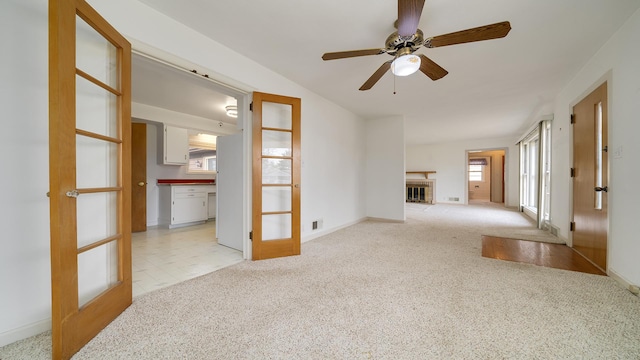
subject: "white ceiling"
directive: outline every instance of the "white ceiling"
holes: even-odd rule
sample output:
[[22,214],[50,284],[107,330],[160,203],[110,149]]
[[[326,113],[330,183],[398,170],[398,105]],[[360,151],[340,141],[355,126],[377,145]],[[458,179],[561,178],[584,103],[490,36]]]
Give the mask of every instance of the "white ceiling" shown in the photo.
[[219,121],[236,125],[236,119],[226,115],[225,106],[230,105],[237,105],[237,100],[233,97],[218,92],[218,86],[209,80],[145,57],[134,54],[132,60],[132,101],[134,102],[201,117],[218,123]]
[[392,58],[387,54],[329,61],[321,60],[322,53],[329,52],[384,47],[385,38],[394,31],[393,24],[397,17],[397,4],[395,0],[334,0],[312,1],[286,0],[257,1],[243,0],[191,0],[187,3],[171,0],[139,0],[144,3],[205,35],[365,118],[376,118],[397,115],[405,115],[407,143],[413,144],[520,135],[530,124],[540,107],[549,103],[586,62],[640,6],[640,0],[426,0],[419,27],[427,37],[503,21],[511,21],[512,30],[506,38],[439,48],[418,50],[450,72],[443,79],[433,81],[419,72],[408,77],[396,78],[394,95],[394,78],[389,71],[369,92],[357,90],[382,63]]

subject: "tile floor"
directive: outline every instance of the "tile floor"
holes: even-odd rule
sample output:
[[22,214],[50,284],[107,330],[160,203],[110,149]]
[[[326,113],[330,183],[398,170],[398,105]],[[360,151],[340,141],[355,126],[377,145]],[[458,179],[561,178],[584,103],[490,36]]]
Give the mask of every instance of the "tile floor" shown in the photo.
[[205,274],[242,261],[242,252],[218,244],[215,238],[215,221],[210,221],[204,224],[174,229],[159,227],[150,227],[146,232],[132,233],[132,242],[133,297]]

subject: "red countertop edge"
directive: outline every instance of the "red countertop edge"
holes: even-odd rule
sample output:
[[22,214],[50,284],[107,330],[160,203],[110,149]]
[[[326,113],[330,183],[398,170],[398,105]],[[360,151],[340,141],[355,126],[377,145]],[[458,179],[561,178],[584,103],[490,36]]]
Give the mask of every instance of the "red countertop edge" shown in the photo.
[[157,184],[215,184],[215,179],[157,179]]

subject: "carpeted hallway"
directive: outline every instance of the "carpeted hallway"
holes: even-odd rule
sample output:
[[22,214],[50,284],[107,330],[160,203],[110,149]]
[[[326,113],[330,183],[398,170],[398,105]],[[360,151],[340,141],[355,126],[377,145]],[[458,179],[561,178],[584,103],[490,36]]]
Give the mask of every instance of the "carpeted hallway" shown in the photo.
[[[640,300],[608,277],[485,258],[481,257],[481,234],[542,241],[557,239],[532,227],[531,222],[517,212],[494,206],[432,205],[408,205],[406,224],[366,221],[303,244],[301,256],[254,262],[246,261],[192,280],[137,297],[133,305],[76,355],[74,359],[634,359],[640,358]],[[0,359],[47,359],[50,347],[48,333],[0,349]]]

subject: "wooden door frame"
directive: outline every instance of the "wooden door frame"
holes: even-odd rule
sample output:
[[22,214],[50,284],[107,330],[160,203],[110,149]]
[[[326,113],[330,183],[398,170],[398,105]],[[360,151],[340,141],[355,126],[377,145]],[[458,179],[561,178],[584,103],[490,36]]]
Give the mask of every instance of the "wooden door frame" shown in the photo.
[[[132,196],[132,232],[142,232],[147,230],[147,222],[146,220],[147,216],[146,201],[147,181],[146,177],[147,139],[146,135],[147,133],[147,123],[132,123],[131,126],[132,158],[132,182],[131,186]],[[144,143],[143,151],[144,157],[144,162],[141,164],[135,162],[139,157],[135,157],[133,149],[135,148],[134,143],[138,141]],[[143,166],[145,169],[145,175],[144,179],[133,179],[134,169],[137,166]],[[136,198],[133,194],[134,191],[144,191],[144,202],[137,203],[133,200]],[[136,223],[133,219],[138,216],[144,220],[144,224],[140,223],[140,229],[136,228]],[[143,182],[145,183],[141,186],[137,183]],[[139,131],[134,129],[138,127]],[[138,212],[142,212],[142,214],[138,214]]]

